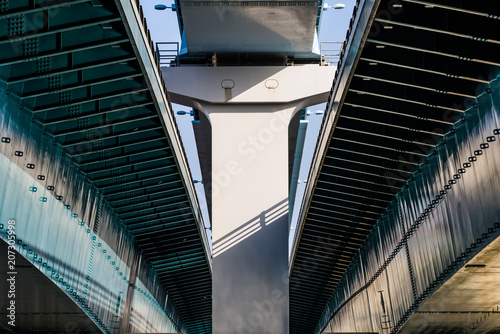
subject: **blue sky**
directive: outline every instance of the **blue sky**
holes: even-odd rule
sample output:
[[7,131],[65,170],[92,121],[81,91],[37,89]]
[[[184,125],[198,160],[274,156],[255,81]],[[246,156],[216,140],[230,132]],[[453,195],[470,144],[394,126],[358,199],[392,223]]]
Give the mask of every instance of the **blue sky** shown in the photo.
[[[154,42],[180,42],[180,37],[176,13],[168,9],[161,11],[153,9],[156,4],[171,6],[173,2],[167,1],[140,0]],[[355,0],[340,1],[345,4],[345,9],[339,10],[329,9],[323,12],[319,37],[320,42],[344,41],[355,2]],[[304,151],[302,159],[299,180],[307,180],[310,165],[322,119],[322,115],[316,115],[315,111],[324,110],[325,104],[309,107],[312,114],[306,118],[309,122],[306,137]],[[201,175],[191,121],[192,117],[188,115],[181,116],[176,114],[176,118],[191,170],[193,180],[201,180]],[[299,182],[297,189],[297,193],[295,201],[295,208],[292,218],[292,228],[289,238],[290,242],[289,249],[291,249],[298,211],[301,204],[305,186],[304,182]],[[205,222],[205,227],[209,227],[209,219],[204,192],[202,184],[198,183],[195,186]],[[174,111],[187,111],[191,108],[173,104]],[[210,239],[212,231],[206,230]],[[330,7],[338,2],[330,2]]]

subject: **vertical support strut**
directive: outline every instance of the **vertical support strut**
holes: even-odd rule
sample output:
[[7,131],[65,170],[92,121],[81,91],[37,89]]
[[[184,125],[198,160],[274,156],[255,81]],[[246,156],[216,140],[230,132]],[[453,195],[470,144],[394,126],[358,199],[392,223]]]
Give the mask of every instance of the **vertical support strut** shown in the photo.
[[[252,67],[171,67],[162,69],[172,102],[190,106],[203,112],[210,122],[211,138],[203,138],[211,143],[211,179],[206,183],[211,184],[212,222],[213,260],[212,295],[213,334],[289,334],[288,287],[289,143],[289,123],[295,113],[307,106],[326,102],[336,68],[311,65],[282,67],[272,66]],[[188,77],[196,80],[184,80]]]

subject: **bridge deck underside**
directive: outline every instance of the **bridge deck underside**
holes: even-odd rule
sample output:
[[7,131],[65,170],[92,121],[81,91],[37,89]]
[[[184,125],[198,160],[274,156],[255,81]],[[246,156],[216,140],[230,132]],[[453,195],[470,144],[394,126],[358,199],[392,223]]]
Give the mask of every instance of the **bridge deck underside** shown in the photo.
[[433,294],[415,313],[400,330],[400,334],[417,334],[430,332],[444,334],[460,333],[467,329],[471,332],[490,334],[499,333],[498,323],[500,318],[500,311],[498,303],[500,292],[496,287],[498,279],[498,268],[500,264],[500,239],[496,238],[467,264],[456,273]]
[[[53,136],[54,145],[61,145],[63,153],[69,155],[82,173],[102,194],[105,200],[131,233],[162,280],[187,330],[191,333],[211,333],[211,275],[206,253],[178,162],[181,157],[176,157],[165,128],[164,121],[158,105],[169,101],[159,101],[154,97],[151,85],[145,78],[145,66],[136,49],[128,26],[119,10],[119,1],[77,0],[43,1],[10,0],[0,10],[0,78],[8,83],[11,93],[20,96],[20,108],[32,110],[32,121],[42,124],[45,133]],[[152,56],[151,41],[146,41]],[[61,193],[61,189],[53,189],[55,194]]]
[[[368,26],[358,26],[356,34],[366,30],[366,43],[353,58],[345,51],[344,63],[354,65],[341,102],[337,110],[336,123],[309,203],[305,202],[302,210],[307,211],[294,259],[290,283],[290,333],[313,333],[329,299],[353,257],[380,216],[414,173],[419,173],[419,165],[426,162],[426,158],[441,141],[443,134],[453,131],[454,123],[461,121],[465,111],[475,108],[475,97],[486,92],[490,79],[499,72],[500,61],[497,56],[500,51],[498,32],[500,20],[480,13],[500,15],[500,3],[493,1],[465,1],[435,0],[433,6],[414,0],[388,1],[374,1],[378,7],[373,21],[369,21]],[[363,12],[364,1],[358,1],[358,14]],[[344,69],[349,67],[342,63],[338,66]],[[352,26],[351,38],[356,28]]]
[[179,0],[181,9],[187,48],[189,53],[274,53],[294,55],[312,55],[316,26],[316,21],[322,1],[203,1]]
[[[15,252],[16,263],[15,296],[15,304],[17,312],[14,319],[15,328],[8,323],[11,319],[7,317],[7,311],[2,310],[2,316],[6,318],[0,322],[0,327],[3,333],[33,333],[33,329],[38,333],[53,333],[53,329],[57,328],[77,331],[82,334],[99,333],[100,329],[94,323],[64,292],[19,253]],[[7,291],[11,290],[7,279],[12,277],[3,270],[0,274],[0,288],[5,292],[2,296],[2,302],[7,301]],[[0,240],[0,251],[4,254],[8,254],[8,245]],[[2,268],[8,268],[7,256],[0,258],[0,264]]]

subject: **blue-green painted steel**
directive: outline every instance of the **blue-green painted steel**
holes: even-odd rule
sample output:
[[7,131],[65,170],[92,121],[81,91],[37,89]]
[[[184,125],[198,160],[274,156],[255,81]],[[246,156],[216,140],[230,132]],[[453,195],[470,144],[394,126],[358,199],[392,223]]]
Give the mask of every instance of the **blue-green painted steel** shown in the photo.
[[[78,256],[79,261],[71,283],[88,303],[89,309],[98,315],[104,329],[117,332],[172,331],[187,333],[207,333],[211,331],[211,267],[208,242],[189,169],[154,49],[138,0],[63,0],[57,1],[5,0],[0,3],[0,28],[1,136],[9,139],[0,143],[3,154],[9,166],[15,166],[39,185],[26,195],[20,179],[2,179],[11,191],[23,188],[22,197],[3,192],[0,198],[9,208],[2,210],[2,219],[9,215],[30,215],[22,237],[41,254],[45,247],[54,252],[54,260],[64,268]],[[57,239],[74,245],[74,252],[59,254],[43,241],[29,240],[35,226],[56,228],[68,219],[68,224],[82,222],[90,237],[97,237],[90,243],[83,243],[72,230],[66,234],[57,235]],[[117,264],[112,272],[101,271],[97,242],[107,249],[106,259]],[[70,206],[64,217],[45,209],[55,207],[62,203]],[[111,285],[115,273],[131,285]],[[100,282],[104,293],[92,290],[92,282]],[[111,322],[108,318],[118,309],[120,314]],[[90,273],[90,282],[85,293],[86,273]],[[166,312],[156,308],[155,299]],[[16,151],[23,152],[22,157],[14,155]],[[28,208],[39,208],[32,212]]]
[[[0,238],[7,242],[7,220],[15,219],[16,250],[70,296],[105,333],[114,333],[123,316],[127,299],[132,299],[133,312],[130,317],[131,332],[144,332],[148,330],[165,333],[183,332],[183,328],[176,328],[181,322],[157,274],[134,244],[133,236],[127,231],[107,204],[103,204],[102,195],[83,175],[63,152],[43,130],[39,123],[31,123],[31,111],[20,108],[20,99],[9,93],[5,83],[0,83],[0,133],[4,139],[0,146]],[[17,311],[29,310],[30,305],[19,305]],[[133,294],[126,292],[131,281],[135,290]],[[117,305],[118,296],[122,302]]]
[[[500,183],[500,85],[498,78],[483,88],[477,99],[477,105],[466,109],[464,120],[457,122],[454,131],[447,133],[442,143],[435,148],[428,158],[413,175],[379,220],[354,258],[337,287],[316,329],[316,333],[326,332],[383,332],[383,326],[390,328],[389,332],[396,333],[411,315],[422,303],[462,266],[496,237],[500,235],[500,197],[498,191]],[[383,291],[388,324],[381,324],[382,305],[379,291]]]

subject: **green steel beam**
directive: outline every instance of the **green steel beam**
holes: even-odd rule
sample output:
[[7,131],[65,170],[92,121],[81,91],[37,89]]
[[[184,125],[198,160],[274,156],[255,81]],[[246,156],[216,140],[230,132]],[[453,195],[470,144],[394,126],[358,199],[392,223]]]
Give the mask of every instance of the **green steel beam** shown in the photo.
[[63,50],[60,45],[57,50],[47,52],[43,52],[38,54],[34,56],[32,55],[19,57],[15,57],[6,59],[0,59],[0,66],[4,66],[17,64],[24,63],[50,57],[72,53],[81,51],[90,50],[113,45],[118,45],[124,43],[129,42],[128,38],[119,37],[121,38],[112,38],[98,42],[95,42],[70,48]]
[[102,190],[111,188],[121,186],[142,182],[154,180],[160,178],[164,178],[172,176],[176,176],[179,174],[177,173],[171,173],[167,174],[157,175],[145,178],[134,180],[118,183],[113,184],[104,186],[99,186],[99,189]]
[[[114,160],[122,158],[145,154],[160,151],[164,151],[168,152],[168,147],[161,147],[159,148],[155,148],[147,150],[143,149],[135,152],[131,152],[123,154],[123,153],[117,156],[111,157],[106,158],[107,161]],[[102,163],[103,159],[97,159],[81,162],[75,162],[80,166],[85,166],[91,164]],[[107,137],[102,137],[99,139],[104,139],[113,138],[117,136],[128,135],[136,134],[142,131],[140,130],[133,132],[128,132],[124,134],[119,134]],[[132,162],[127,165],[135,165],[137,162]],[[145,129],[142,132],[151,131],[151,129]],[[89,140],[85,140],[78,143],[85,143]],[[93,173],[97,172],[93,170],[88,173]],[[157,126],[152,129],[159,129]],[[119,166],[120,168],[124,166]],[[112,167],[113,169],[117,167]],[[107,151],[107,149],[103,151]]]
[[419,85],[412,84],[399,81],[385,79],[372,76],[363,75],[359,74],[354,74],[354,77],[363,78],[361,79],[377,81],[392,84],[407,87],[419,89],[433,92],[435,93],[451,95],[474,99],[475,97],[476,96],[464,94],[456,92],[445,91]]
[[[336,213],[345,214],[341,211],[338,211],[330,210],[330,207],[332,207],[340,209],[344,209],[348,211],[353,211],[359,213],[351,216],[362,218],[366,218],[372,220],[377,219],[380,215],[381,214],[375,212],[371,212],[364,210],[354,208],[343,205],[340,205],[332,204],[336,202],[328,203],[322,203],[318,201],[313,201],[315,202],[311,204],[311,209],[314,209],[320,211],[332,212]],[[359,214],[370,214],[375,216],[373,217],[367,217],[359,216]],[[315,205],[319,203],[324,205],[322,206],[317,206]]]
[[[406,180],[402,178],[401,178],[383,175],[375,173],[372,173],[360,170],[348,168],[337,166],[331,165],[324,163],[323,166],[330,168],[343,170],[346,171],[354,173],[358,173],[375,177],[377,178],[390,179],[398,181],[403,182]],[[328,175],[327,172],[326,175]]]
[[[24,93],[21,95],[21,99],[25,99],[47,95],[57,94],[63,92],[70,90],[81,88],[85,88],[91,86],[105,84],[123,80],[127,80],[139,77],[143,77],[141,73],[132,73],[130,74],[118,75],[90,81],[86,82],[82,82],[77,84],[60,87],[30,92],[25,94]],[[81,73],[79,77],[84,77]]]
[[59,0],[55,1],[47,2],[39,6],[35,6],[28,8],[18,9],[11,11],[4,12],[0,15],[0,19],[4,19],[15,16],[23,15],[36,12],[64,6],[68,6],[87,2],[91,2],[91,0]]
[[382,41],[381,40],[367,39],[367,43],[368,42],[381,45],[390,46],[403,49],[426,53],[457,59],[468,62],[480,63],[483,64],[496,66],[500,66],[500,62],[493,62],[485,60],[465,57],[460,55],[437,51],[421,48],[404,45],[401,44]]
[[17,35],[9,37],[0,38],[0,45],[24,41],[28,39],[37,38],[54,34],[66,32],[81,29],[98,25],[107,24],[115,22],[121,21],[120,17],[112,16],[114,17],[101,19],[75,23],[68,26],[59,28],[49,29],[45,31],[35,30],[34,32],[21,35]]
[[138,88],[124,90],[119,92],[115,92],[110,94],[106,94],[101,96],[89,97],[84,98],[66,103],[61,103],[45,106],[39,108],[35,108],[33,111],[34,114],[55,110],[80,104],[92,102],[100,100],[113,98],[120,97],[126,95],[133,94],[137,94],[148,91],[150,90],[147,88],[138,87]]
[[[375,132],[371,132],[354,129],[349,128],[345,127],[337,126],[336,129],[339,129],[359,134],[363,134],[365,135],[379,137],[396,141],[398,141],[406,143],[419,145],[433,147],[435,146],[435,144],[425,143],[426,142],[421,142],[414,140],[408,140],[403,138],[381,134]],[[345,118],[347,117],[342,117]]]
[[[180,217],[185,217],[187,213],[183,213],[171,215],[163,216],[163,215],[174,212],[179,210],[166,210],[168,211],[164,211],[139,217],[126,219],[122,219],[122,221],[127,227],[128,228],[132,228],[135,226],[148,222],[148,217],[151,217],[155,219],[170,219]],[[138,219],[145,219],[147,220],[139,221],[135,221]]]
[[[130,132],[125,132],[113,134],[108,135],[97,138],[97,139],[102,140],[120,137],[128,136],[146,132],[163,129],[162,128],[161,126],[152,126],[152,127]],[[62,146],[66,148],[67,147],[79,145],[90,142],[91,141],[95,139],[90,138],[92,139],[88,139],[80,140],[68,143],[63,143]],[[78,163],[76,164],[82,165],[86,165],[88,164],[102,162],[101,160],[97,160],[90,162]],[[117,158],[113,158],[113,159],[117,159],[121,157],[115,157]]]
[[489,84],[489,80],[483,80],[479,78],[474,78],[453,74],[423,68],[414,66],[410,66],[397,63],[389,62],[378,59],[362,57],[361,56],[360,60],[370,63],[379,64],[395,67],[407,69],[411,70],[443,76],[455,79],[461,79],[469,81],[478,82],[482,83]]
[[[392,196],[395,194],[388,192],[372,190],[370,186],[367,186],[367,188],[350,185],[339,183],[327,181],[319,179],[317,180],[318,184],[320,183],[342,187],[350,189],[355,189],[371,193],[384,195],[388,196]],[[358,181],[360,180],[350,178],[346,178],[354,181]],[[374,184],[371,182],[367,182],[365,183]]]
[[[189,204],[189,202],[187,201],[181,201],[179,202],[171,203],[162,205],[158,205],[150,207],[144,208],[138,208],[134,210],[130,210],[126,212],[122,212],[118,213],[121,217],[122,216],[130,214],[137,214],[137,212],[141,212],[141,213],[146,211],[155,210],[161,208],[177,207],[181,204]],[[148,203],[153,203],[156,201],[151,201]],[[134,204],[135,207],[138,204]]]
[[149,172],[157,170],[168,169],[172,169],[176,167],[176,165],[165,165],[167,166],[162,166],[151,168],[140,170],[134,170],[130,172],[126,173],[118,174],[116,175],[103,177],[99,178],[91,179],[93,183],[96,183],[115,178],[129,176],[137,174]]
[[[130,111],[136,108],[140,108],[152,105],[154,103],[149,101],[150,102],[136,103],[129,103],[122,105],[117,106],[104,109],[97,108],[90,113],[81,114],[77,116],[73,117],[64,117],[52,120],[44,121],[44,125],[48,126],[49,125],[59,124],[67,122],[72,122],[78,120],[92,117],[96,116],[105,115],[117,112],[120,112],[124,110]],[[114,148],[121,147],[119,146],[114,146]],[[71,156],[76,156],[80,154],[77,154],[76,154]],[[149,108],[147,110],[152,112]],[[163,135],[161,138],[165,138]],[[87,153],[80,153],[85,154]]]
[[[99,124],[83,128],[70,129],[59,132],[53,133],[53,136],[56,137],[64,136],[74,134],[81,133],[82,131],[86,131],[104,128],[112,126],[130,123],[145,120],[154,119],[158,118],[158,114],[153,115],[136,117],[125,119],[109,122],[103,124]],[[111,147],[116,149],[116,146]]]
[[424,121],[442,123],[442,124],[451,125],[454,123],[441,120],[429,118],[426,118],[401,112],[393,111],[385,109],[378,108],[362,105],[345,102],[344,105],[349,106],[355,108],[360,108],[392,114],[400,116],[407,117],[415,119]]
[[[335,197],[335,201],[341,201],[346,203],[359,205],[364,207],[373,208],[377,208],[382,210],[386,208],[385,207],[377,205],[371,204],[365,203],[367,202],[360,202],[356,201],[351,198],[349,200],[337,197]],[[320,197],[331,200],[334,197],[330,196],[326,196],[318,194],[313,195],[316,197]],[[313,200],[317,203],[329,204],[325,202],[322,202],[316,198]],[[381,213],[377,213],[375,214],[379,214]]]
[[[130,189],[128,189],[120,191],[113,192],[102,194],[106,197],[115,196],[121,194],[128,193],[141,189],[141,190],[150,189],[150,188],[156,186],[154,185],[150,185],[148,186],[142,186]],[[158,184],[156,185],[163,185],[178,184],[183,182],[180,180],[176,180],[174,181],[163,182]],[[124,199],[128,199],[130,198],[126,198]]]
[[[154,226],[149,226],[130,230],[130,231],[134,236],[136,238],[145,236],[150,235],[155,235],[162,231],[166,230],[163,223],[162,225]],[[193,217],[185,219],[169,223],[165,223],[168,224],[173,225],[177,225],[181,223],[186,223],[190,222],[191,224],[194,220],[194,217]]]
[[[119,165],[111,167],[108,167],[100,169],[91,170],[86,172],[86,175],[91,175],[97,173],[120,169],[125,167],[136,166],[140,164],[148,163],[153,162],[157,162],[162,161],[168,158],[169,159],[174,158],[172,157],[174,156],[170,155],[166,157],[155,158],[157,159],[151,159],[140,161],[136,161]],[[157,141],[161,139],[163,140],[166,138],[162,136],[162,137],[155,138],[150,140],[141,141],[133,143],[131,143],[131,145],[136,144],[142,144],[153,141]],[[118,148],[127,146],[127,144],[126,144],[119,146],[115,146]],[[92,153],[96,153],[100,151],[101,150],[97,151],[92,152]],[[143,152],[139,153],[137,154],[143,154],[141,153]],[[110,148],[114,148],[116,147],[112,147]]]
[[[175,205],[179,207],[182,206],[183,208],[185,203],[190,203],[185,200],[186,196],[185,194],[179,194],[175,195],[168,195],[163,197],[157,198],[149,198],[140,202],[133,202],[117,206],[113,206],[113,208],[118,215],[124,215],[135,212],[139,210],[148,210],[155,207],[151,206],[155,204],[152,203],[168,201],[172,203],[166,204],[167,205]],[[171,189],[159,191],[153,193],[143,194],[134,198],[148,197],[152,195],[162,195],[176,191],[183,190],[183,188],[180,187]],[[126,198],[122,200],[131,200],[131,198]],[[122,212],[121,209],[129,209]],[[171,202],[175,200],[177,202]],[[140,209],[136,208],[140,206]]]
[[353,89],[349,89],[350,93],[351,92],[357,93],[361,95],[365,95],[374,96],[386,99],[404,102],[423,106],[436,109],[441,109],[463,113],[465,111],[464,110],[442,106],[438,105],[430,104],[420,101],[407,99],[405,98],[401,98],[393,96],[380,94],[371,92]]
[[[83,71],[89,69],[94,69],[116,64],[125,63],[131,61],[135,61],[137,58],[134,56],[126,55],[128,56],[108,59],[97,62],[90,62],[83,65],[75,66],[68,68],[59,69],[43,73],[43,74],[34,73],[17,77],[11,78],[7,81],[10,84],[12,84],[52,77],[57,75],[61,75],[78,71]],[[69,53],[68,56],[72,56]]]
[[[131,197],[124,198],[116,200],[107,200],[112,205],[115,203],[123,201],[135,199],[144,197],[148,197],[154,195],[170,193],[175,191],[179,191],[185,189],[182,187],[173,188],[159,191],[151,193],[142,194]],[[133,203],[129,203],[117,206],[113,206],[115,210],[135,205],[139,205],[152,202],[152,201],[156,201],[169,199],[174,199],[174,198],[186,196],[185,194],[170,196],[152,200],[150,199],[141,202]],[[164,186],[164,183],[159,185],[147,187],[149,189],[153,188],[157,186]]]
[[[352,150],[348,150],[330,146],[329,149],[334,150],[341,151],[354,154],[355,155],[359,155],[376,158],[390,161],[395,162],[417,166],[419,165],[419,163],[405,160],[401,160],[388,157],[375,155]],[[382,165],[381,168],[385,168]],[[335,140],[337,139],[336,137]]]

